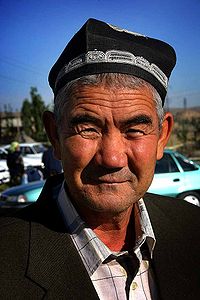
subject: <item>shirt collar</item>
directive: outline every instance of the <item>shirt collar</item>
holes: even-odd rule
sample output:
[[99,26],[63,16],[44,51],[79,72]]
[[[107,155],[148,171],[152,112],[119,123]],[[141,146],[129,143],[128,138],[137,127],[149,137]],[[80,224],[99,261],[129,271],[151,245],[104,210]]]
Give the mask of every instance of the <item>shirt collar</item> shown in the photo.
[[[91,228],[88,228],[77,212],[65,190],[63,181],[63,183],[57,198],[59,208],[63,217],[66,228],[72,239],[80,255],[90,276],[97,269],[99,265],[103,262],[110,256],[117,256],[121,255],[126,252],[114,253],[99,239]],[[136,203],[135,214],[136,242],[135,246],[134,251],[140,261],[141,261],[142,257],[140,249],[141,245],[146,241],[148,246],[149,251],[152,258],[153,251],[155,244],[155,238],[154,234],[146,207],[142,198]]]

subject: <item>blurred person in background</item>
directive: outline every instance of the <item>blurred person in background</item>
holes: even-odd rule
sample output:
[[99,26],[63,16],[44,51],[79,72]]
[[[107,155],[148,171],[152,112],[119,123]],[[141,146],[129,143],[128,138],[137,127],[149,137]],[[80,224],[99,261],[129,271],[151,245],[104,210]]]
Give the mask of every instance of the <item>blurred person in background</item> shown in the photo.
[[24,164],[22,155],[20,149],[19,143],[17,141],[13,141],[10,146],[8,150],[7,161],[7,165],[9,170],[10,176],[10,185],[13,186],[21,184],[23,181],[24,176],[25,172]]
[[43,180],[44,177],[42,171],[37,168],[33,166],[28,166],[26,170],[27,180],[27,182],[25,183],[36,181]]
[[62,165],[60,160],[56,159],[53,152],[53,147],[50,145],[49,144],[47,150],[45,150],[42,157],[42,161],[44,165],[43,173],[44,175],[44,179],[49,178],[47,177],[52,176],[58,174],[62,172]]

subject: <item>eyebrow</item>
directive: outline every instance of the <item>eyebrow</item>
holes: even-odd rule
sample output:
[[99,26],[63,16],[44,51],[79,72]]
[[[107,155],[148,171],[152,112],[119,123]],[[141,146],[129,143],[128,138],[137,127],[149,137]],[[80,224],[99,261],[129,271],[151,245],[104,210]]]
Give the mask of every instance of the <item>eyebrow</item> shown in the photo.
[[142,124],[151,125],[153,124],[153,121],[151,117],[147,115],[143,114],[136,116],[129,119],[122,123],[126,126],[129,125],[138,125]]
[[[149,116],[145,114],[140,114],[142,115],[135,116],[124,121],[119,122],[126,126],[131,125],[138,125],[143,124],[150,125],[150,127],[153,123],[152,118]],[[72,126],[74,126],[83,123],[94,123],[98,124],[102,122],[96,117],[92,116],[88,114],[81,114],[76,116],[75,116],[72,118],[70,122]]]
[[99,119],[93,116],[86,114],[81,114],[83,115],[78,115],[73,117],[70,122],[73,125],[77,125],[83,123],[99,123],[100,121]]

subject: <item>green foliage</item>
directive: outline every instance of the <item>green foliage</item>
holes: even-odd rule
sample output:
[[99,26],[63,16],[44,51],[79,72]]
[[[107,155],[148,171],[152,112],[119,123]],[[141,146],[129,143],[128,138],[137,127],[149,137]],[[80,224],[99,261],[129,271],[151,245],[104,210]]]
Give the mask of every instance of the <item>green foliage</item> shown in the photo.
[[21,111],[21,117],[24,130],[24,131],[28,136],[32,136],[33,134],[33,128],[32,111],[32,106],[28,99],[25,99],[23,102],[22,108]]
[[13,129],[13,117],[12,113],[13,113],[12,107],[8,104],[4,105],[4,110],[5,118],[6,128],[5,126],[4,136],[8,137],[7,138],[7,139],[11,139],[14,138],[15,134],[14,130]]
[[24,131],[27,135],[32,137],[34,140],[39,141],[46,141],[47,139],[42,120],[42,115],[44,111],[46,108],[44,101],[43,101],[41,96],[38,92],[36,87],[31,87],[30,92],[30,101],[26,98],[23,102],[21,113],[22,117],[22,122]]
[[191,122],[191,124],[193,128],[194,142],[197,143],[200,139],[200,117],[192,117]]
[[176,134],[178,138],[181,142],[186,143],[188,138],[189,128],[189,121],[185,119],[179,121],[179,127],[177,131],[176,129]]
[[185,116],[177,115],[175,118],[175,125],[174,132],[179,142],[183,143],[184,144],[193,142],[195,144],[193,145],[198,145],[200,141],[200,117],[196,116],[193,117],[189,116]]

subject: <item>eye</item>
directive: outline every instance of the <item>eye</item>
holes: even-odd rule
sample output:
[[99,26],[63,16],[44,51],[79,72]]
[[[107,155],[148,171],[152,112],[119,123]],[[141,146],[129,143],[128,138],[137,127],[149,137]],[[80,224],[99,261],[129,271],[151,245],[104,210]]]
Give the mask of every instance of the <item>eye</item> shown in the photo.
[[77,128],[77,133],[83,137],[84,138],[91,139],[95,139],[99,137],[100,135],[100,131],[96,128],[95,127],[80,125],[82,126],[77,126],[80,128]]
[[135,128],[128,128],[130,129],[126,130],[126,132],[125,132],[127,137],[130,138],[135,138],[140,137],[146,134],[145,133],[143,130]]

